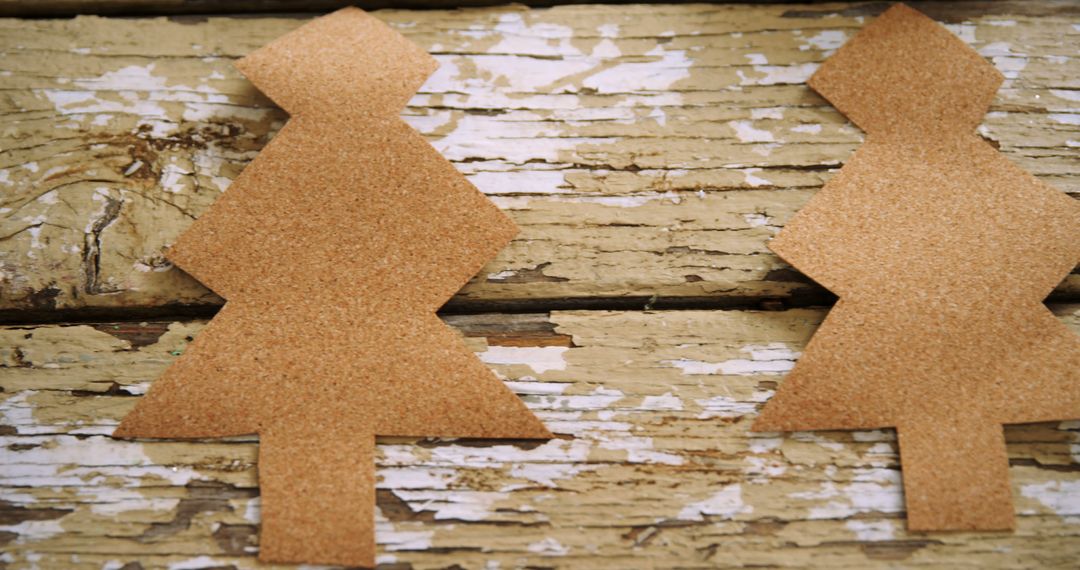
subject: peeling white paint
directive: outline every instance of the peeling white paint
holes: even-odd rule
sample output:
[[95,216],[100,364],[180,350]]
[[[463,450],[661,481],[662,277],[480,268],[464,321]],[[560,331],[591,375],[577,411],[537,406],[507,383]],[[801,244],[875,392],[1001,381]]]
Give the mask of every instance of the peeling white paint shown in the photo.
[[622,451],[626,452],[626,461],[633,463],[655,463],[673,465],[681,465],[686,462],[683,457],[670,453],[655,450],[653,437],[625,436],[620,437],[612,434],[596,434],[597,438],[600,442],[599,447],[608,450]]
[[1080,90],[1068,89],[1051,89],[1050,93],[1056,97],[1073,102],[1080,102]]
[[510,495],[506,492],[462,491],[458,490],[452,491],[432,490],[428,489],[418,490],[395,489],[393,493],[409,504],[411,509],[415,512],[426,511],[433,512],[435,520],[485,521],[489,519],[494,513],[496,503],[508,499]]
[[856,481],[842,486],[832,481],[826,481],[818,491],[791,494],[790,498],[811,500],[815,502],[825,499],[837,499],[824,504],[812,507],[809,512],[809,519],[842,519],[863,513],[881,513],[886,514],[903,512],[904,507],[899,472],[889,469],[874,468],[857,470]]
[[1022,485],[1020,489],[1020,495],[1035,500],[1057,515],[1080,515],[1080,480],[1069,481],[1065,480],[1058,480],[1041,483]]
[[752,67],[753,71],[762,77],[748,77],[743,70],[737,70],[736,72],[740,79],[740,86],[763,86],[785,84],[803,84],[816,71],[819,65],[818,63],[803,63],[788,65],[756,65]]
[[1048,118],[1055,123],[1075,126],[1080,124],[1080,114],[1072,113],[1053,113],[1048,115]]
[[945,23],[944,27],[957,36],[966,43],[971,44],[976,43],[976,27],[974,24],[967,22],[955,24]]
[[849,520],[844,524],[848,529],[853,532],[857,540],[873,542],[876,541],[885,541],[894,540],[896,529],[891,521],[873,521]]
[[529,367],[539,375],[552,370],[565,370],[567,365],[564,355],[569,348],[556,346],[536,347],[490,346],[483,352],[477,353],[480,359],[487,364],[508,365],[524,365]]
[[760,142],[769,142],[774,141],[774,137],[772,133],[768,131],[755,128],[753,122],[742,120],[735,120],[727,123],[734,131],[736,136],[740,141],[745,143]]
[[753,227],[759,227],[771,225],[772,219],[768,216],[757,213],[751,213],[749,214],[744,214],[743,217],[748,226]]
[[642,401],[638,409],[645,410],[683,410],[683,401],[669,392],[659,396],[645,396]]
[[549,537],[540,541],[529,544],[527,548],[528,551],[545,556],[565,556],[570,553],[570,549],[562,544],[554,538]]
[[847,41],[847,35],[844,31],[836,30],[824,30],[806,39],[807,44],[800,46],[800,50],[805,51],[812,49],[828,52],[838,49]]
[[754,120],[762,120],[766,119],[777,120],[783,120],[785,109],[782,107],[761,107],[759,108],[755,108],[751,110],[751,118]]
[[584,87],[594,89],[599,93],[628,93],[646,91],[658,91],[669,90],[675,83],[689,77],[692,63],[685,50],[665,50],[662,46],[658,46],[645,55],[657,57],[654,61],[621,63],[593,74],[586,78],[582,83]]
[[739,417],[756,412],[757,408],[756,402],[748,401],[741,401],[731,396],[721,395],[703,399],[696,399],[695,403],[703,410],[697,415],[697,419],[728,418]]
[[527,480],[551,488],[557,487],[557,481],[572,478],[582,472],[594,469],[594,467],[586,464],[554,463],[517,463],[512,466],[509,472],[510,476]]
[[117,440],[100,436],[91,436],[80,439],[66,436],[20,436],[22,442],[38,444],[32,448],[18,451],[4,449],[2,458],[5,468],[0,474],[0,484],[12,486],[57,486],[95,484],[111,476],[122,476],[130,479],[129,485],[137,485],[143,478],[164,480],[173,485],[182,486],[194,481],[205,479],[195,469],[187,467],[182,468],[157,465],[144,452],[141,444]]
[[822,130],[822,124],[801,124],[789,129],[793,132],[803,133],[808,134],[819,134]]
[[222,567],[224,563],[209,556],[204,555],[170,563],[167,570],[200,570],[208,568]]
[[793,351],[783,343],[771,343],[767,345],[747,345],[739,350],[750,355],[750,359],[735,359],[718,362],[708,362],[688,359],[666,360],[661,362],[679,369],[686,375],[712,375],[718,373],[724,375],[777,375],[790,371],[801,354]]
[[742,489],[740,484],[731,484],[704,500],[686,505],[676,517],[682,520],[692,520],[701,521],[705,520],[705,516],[716,517],[729,520],[740,514],[746,514],[753,511],[753,507],[744,503],[742,497]]
[[598,386],[589,394],[571,395],[545,396],[537,398],[536,404],[543,409],[572,410],[600,410],[606,408],[623,399],[625,395],[622,391]]
[[745,183],[753,187],[767,186],[772,184],[771,182],[765,179],[756,176],[756,173],[761,172],[763,168],[750,168],[740,169],[739,171],[743,173],[745,178]]

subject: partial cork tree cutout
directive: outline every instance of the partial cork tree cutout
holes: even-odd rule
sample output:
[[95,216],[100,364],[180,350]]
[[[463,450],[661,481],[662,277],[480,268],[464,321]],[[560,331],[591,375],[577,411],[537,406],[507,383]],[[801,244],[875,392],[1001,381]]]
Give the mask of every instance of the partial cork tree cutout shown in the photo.
[[238,67],[262,90],[291,114],[291,120],[207,213],[200,217],[169,251],[168,258],[228,299],[224,308],[150,390],[115,432],[118,437],[212,437],[259,433],[259,471],[262,501],[261,561],[374,566],[375,435],[547,439],[552,434],[434,313],[517,233],[516,226],[398,116],[401,108],[437,65],[430,56],[372,16],[351,7],[309,23],[239,61]]
[[867,133],[866,143],[769,245],[781,257],[841,297],[752,428],[757,431],[897,428],[909,530],[998,530],[1014,528],[1014,514],[1002,424],[1080,419],[1080,338],[1056,320],[1041,302],[1080,260],[1080,204],[1006,160],[974,133],[1003,77],[973,50],[934,21],[905,6],[897,4],[871,23],[821,66],[808,83]]

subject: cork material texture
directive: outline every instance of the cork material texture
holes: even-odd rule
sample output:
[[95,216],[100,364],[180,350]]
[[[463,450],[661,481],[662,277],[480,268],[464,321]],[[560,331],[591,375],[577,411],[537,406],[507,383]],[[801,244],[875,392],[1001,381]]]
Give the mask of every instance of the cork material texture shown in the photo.
[[753,426],[756,432],[897,427],[909,531],[1013,529],[1014,519],[1003,424],[1080,418],[1080,338],[1056,321],[1042,301],[1080,259],[1080,204],[1008,161],[974,132],[1002,79],[994,67],[937,23],[904,5],[894,6],[865,28],[820,67],[808,83],[867,133],[866,143],[769,245],[778,255],[841,298]]
[[518,229],[397,113],[436,66],[430,56],[378,20],[358,9],[346,8],[301,27],[239,61],[240,70],[292,116],[288,123],[225,193],[172,247],[167,258],[227,299],[227,303],[115,431],[118,437],[212,437],[259,433],[259,473],[263,518],[260,560],[374,566],[375,435],[506,438],[551,438],[549,431],[434,312],[513,237]]

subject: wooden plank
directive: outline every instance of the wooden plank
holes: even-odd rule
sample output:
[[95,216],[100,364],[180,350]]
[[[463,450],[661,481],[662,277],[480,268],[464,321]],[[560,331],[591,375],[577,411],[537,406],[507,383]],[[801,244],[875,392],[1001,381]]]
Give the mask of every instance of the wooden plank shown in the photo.
[[[824,299],[823,292],[770,254],[764,244],[858,146],[862,135],[802,83],[815,67],[881,5],[788,6],[568,6],[539,11],[515,7],[452,11],[385,11],[378,14],[437,56],[442,65],[402,115],[522,225],[522,235],[455,297],[450,306],[467,310],[583,306],[735,305],[775,298]],[[221,300],[162,260],[162,250],[207,207],[279,128],[285,117],[233,70],[231,61],[302,23],[304,18],[107,19],[83,16],[72,20],[0,21],[0,186],[0,312],[24,321],[65,313],[173,311],[181,307],[214,308]],[[1009,77],[980,132],[1012,160],[1065,191],[1080,196],[1080,61],[1072,48],[1078,7],[1051,3],[1004,3],[990,15],[979,15],[979,4],[961,2],[932,5],[959,35],[992,60]],[[1056,291],[1058,300],[1080,296],[1080,274],[1073,273]]]
[[[342,0],[243,0],[224,3],[210,0],[37,0],[30,2],[23,0],[0,0],[0,17],[60,17],[84,14],[129,16],[133,15],[210,14],[226,14],[280,12],[325,12],[345,6],[353,5],[369,10],[392,8],[403,9],[450,9],[470,7],[498,6],[506,3],[501,0],[363,0],[357,2]],[[1075,6],[1070,0],[1042,0],[1035,2],[1020,0],[965,0],[966,6],[958,13],[1042,15],[1053,13],[1070,13]],[[841,12],[850,15],[876,14],[885,8],[875,3],[841,0],[842,4],[812,10],[830,13]],[[943,2],[932,0],[906,2],[910,5],[937,18],[950,18],[959,11],[955,8],[958,2]],[[577,0],[527,0],[516,4],[538,7],[588,3]],[[727,4],[784,4],[785,0],[729,0]],[[622,2],[606,2],[614,5]]]
[[[452,316],[447,319],[559,437],[551,442],[384,440],[379,447],[379,561],[387,568],[580,567],[781,568],[1010,567],[1073,568],[1080,543],[1080,423],[1036,424],[1006,429],[1019,526],[1015,533],[906,533],[896,447],[892,431],[749,434],[748,427],[825,313],[819,310],[772,311],[555,312],[550,314]],[[259,513],[254,440],[119,442],[108,437],[124,413],[202,325],[200,321],[0,328],[0,418],[0,535],[8,568],[166,568],[255,567]],[[1080,331],[1080,305],[1053,308],[1070,328]]]

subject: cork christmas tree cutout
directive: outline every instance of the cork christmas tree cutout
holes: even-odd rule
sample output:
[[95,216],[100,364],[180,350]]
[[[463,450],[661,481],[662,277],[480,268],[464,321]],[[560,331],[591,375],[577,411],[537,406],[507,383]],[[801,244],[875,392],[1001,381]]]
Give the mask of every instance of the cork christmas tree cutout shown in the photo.
[[1013,528],[1014,518],[1003,425],[1080,418],[1080,338],[1054,318],[1042,301],[1080,260],[1080,204],[1017,167],[974,133],[1003,78],[991,65],[940,25],[912,9],[897,4],[871,23],[823,64],[808,84],[867,133],[864,145],[769,245],[778,255],[839,296],[839,300],[753,426],[756,431],[897,428],[909,530],[988,530]]
[[306,562],[366,566],[374,565],[375,435],[507,438],[551,438],[549,431],[434,312],[514,236],[517,227],[397,115],[437,64],[429,55],[372,16],[350,7],[305,25],[238,61],[238,67],[251,81],[291,115],[290,121],[206,214],[200,217],[169,251],[168,258],[228,300],[226,304],[125,419],[115,434],[121,437],[210,437],[259,434],[258,474],[262,500],[261,560],[278,562]]

